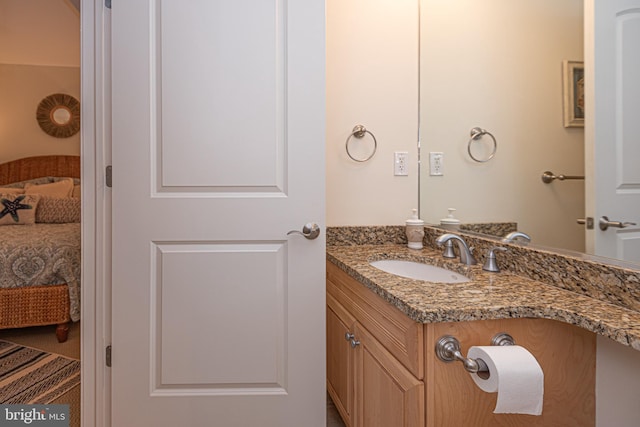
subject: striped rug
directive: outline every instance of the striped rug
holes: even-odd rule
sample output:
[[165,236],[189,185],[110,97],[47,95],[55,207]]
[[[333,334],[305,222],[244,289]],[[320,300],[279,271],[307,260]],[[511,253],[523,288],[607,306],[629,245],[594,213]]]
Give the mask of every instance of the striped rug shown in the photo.
[[0,403],[7,404],[48,404],[80,383],[80,361],[73,359],[8,342],[0,340]]

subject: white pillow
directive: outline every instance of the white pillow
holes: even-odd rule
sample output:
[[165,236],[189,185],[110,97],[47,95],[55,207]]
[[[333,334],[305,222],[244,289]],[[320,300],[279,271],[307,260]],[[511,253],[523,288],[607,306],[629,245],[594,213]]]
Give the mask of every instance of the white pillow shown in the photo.
[[74,183],[72,178],[66,178],[56,182],[45,184],[36,185],[30,183],[26,183],[24,189],[26,194],[36,194],[53,197],[71,197],[74,187]]
[[24,194],[24,190],[23,188],[15,187],[0,187],[0,193],[5,194]]
[[72,197],[80,199],[81,197],[81,185],[79,184],[75,184],[72,193]]

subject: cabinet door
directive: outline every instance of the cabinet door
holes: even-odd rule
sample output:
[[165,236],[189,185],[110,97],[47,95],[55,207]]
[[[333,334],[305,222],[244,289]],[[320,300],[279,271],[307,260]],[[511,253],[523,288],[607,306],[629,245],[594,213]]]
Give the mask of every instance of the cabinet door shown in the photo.
[[364,328],[357,322],[354,328],[355,339],[360,343],[355,347],[355,367],[356,371],[355,392],[355,408],[354,425],[358,427],[420,427],[425,425],[424,402],[424,383],[415,377],[396,359]]
[[327,312],[326,316],[327,326],[327,389],[335,405],[348,427],[352,425],[352,416],[354,388],[353,384],[354,374],[353,362],[354,354],[350,341],[345,338],[347,333],[353,333],[354,319],[331,295],[327,295]]
[[[593,427],[595,423],[595,353],[596,349],[595,334],[570,324],[546,319],[498,319],[467,322],[435,323],[427,325],[426,349],[427,353],[426,370],[428,423],[429,427],[459,427],[463,426],[484,427],[546,427],[550,426],[575,427]],[[544,372],[544,399],[542,416],[519,414],[493,414],[498,393],[486,393],[476,386],[470,375],[459,362],[447,363],[438,360],[433,350],[438,339],[444,335],[453,335],[460,341],[463,354],[467,354],[469,348],[473,346],[488,345],[495,333],[506,331],[513,336],[517,344],[522,346],[533,354]],[[614,422],[606,426],[617,426]]]

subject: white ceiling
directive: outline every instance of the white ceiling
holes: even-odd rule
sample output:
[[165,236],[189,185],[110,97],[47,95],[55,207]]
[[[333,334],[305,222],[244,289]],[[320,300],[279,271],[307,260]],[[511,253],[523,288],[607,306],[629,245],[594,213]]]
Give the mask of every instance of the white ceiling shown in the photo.
[[78,9],[80,0],[0,0],[0,63],[9,64],[69,66],[80,67],[80,19]]

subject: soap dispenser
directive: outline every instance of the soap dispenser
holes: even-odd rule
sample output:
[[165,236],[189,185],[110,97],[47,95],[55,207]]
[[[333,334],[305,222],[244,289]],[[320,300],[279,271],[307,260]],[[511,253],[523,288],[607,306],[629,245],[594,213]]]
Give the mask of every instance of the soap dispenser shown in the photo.
[[455,208],[448,208],[448,213],[447,217],[440,220],[440,225],[444,228],[454,230],[458,230],[460,227],[460,220],[454,217],[453,214],[456,210]]
[[424,227],[424,221],[418,217],[417,213],[417,209],[412,209],[412,217],[406,220],[406,235],[408,242],[408,247],[411,249],[423,249],[423,239],[425,234]]

